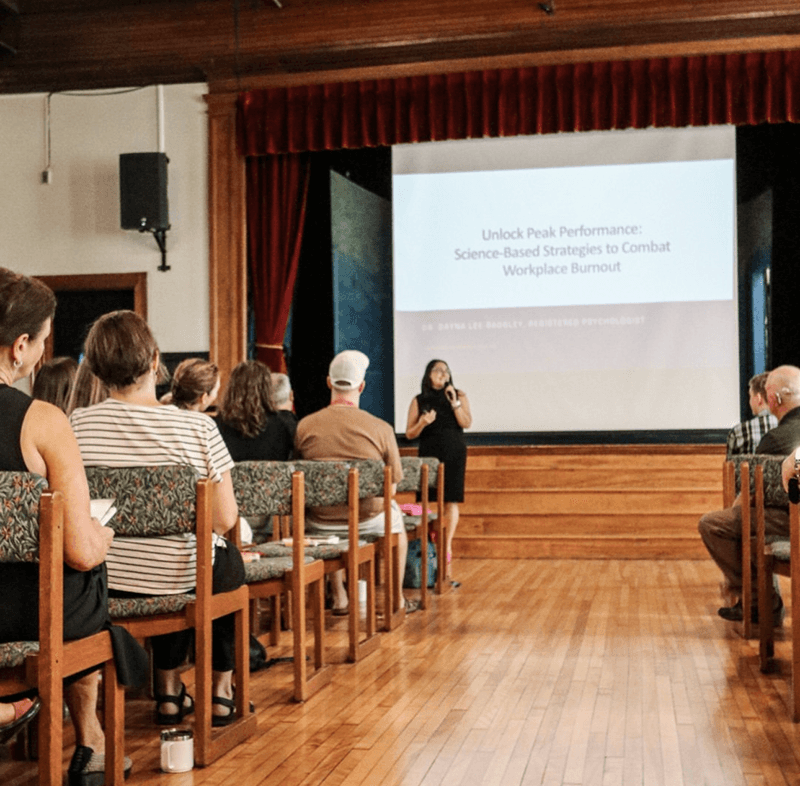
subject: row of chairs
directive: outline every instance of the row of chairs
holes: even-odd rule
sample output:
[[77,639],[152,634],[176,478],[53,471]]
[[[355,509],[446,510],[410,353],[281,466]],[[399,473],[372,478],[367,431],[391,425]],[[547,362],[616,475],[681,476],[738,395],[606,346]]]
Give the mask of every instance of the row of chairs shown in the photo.
[[[231,592],[212,595],[210,481],[198,480],[188,467],[89,469],[87,473],[92,498],[115,498],[117,510],[113,524],[118,536],[142,536],[197,532],[197,592],[163,597],[111,599],[109,609],[112,620],[140,638],[194,627],[196,636],[196,707],[195,757],[198,765],[206,766],[256,731],[256,718],[249,710],[249,608],[263,597],[291,596],[295,700],[303,701],[330,682],[331,672],[324,655],[324,576],[339,567],[347,570],[350,604],[348,661],[356,661],[379,646],[375,617],[376,553],[381,552],[385,585],[384,630],[391,630],[401,618],[400,566],[396,562],[396,536],[392,536],[387,512],[386,534],[376,543],[360,542],[357,530],[358,498],[386,494],[392,479],[381,462],[247,462],[234,467],[234,487],[242,515],[292,517],[292,547],[271,544],[257,561],[246,563],[246,585]],[[0,473],[0,561],[38,561],[40,578],[39,641],[0,644],[0,697],[35,688],[41,697],[39,782],[43,784],[60,784],[63,742],[62,679],[94,665],[103,667],[106,746],[106,784],[123,783],[124,700],[116,678],[109,632],[72,642],[63,641],[63,501],[60,494],[49,492],[43,478],[23,473]],[[233,612],[236,620],[236,722],[218,730],[211,727],[211,626],[213,620]],[[305,548],[305,506],[348,504],[350,536],[346,545]],[[398,491],[420,490],[424,504],[419,534],[427,538],[427,497],[433,477],[437,491],[439,543],[443,543],[443,466],[434,460],[403,458],[405,476]],[[366,631],[359,632],[357,576],[365,577],[368,589]],[[313,670],[309,671],[306,656],[306,592],[314,619]],[[427,587],[422,587],[423,607],[427,606]]]
[[[731,506],[737,494],[741,494],[742,516],[742,604],[743,610],[742,635],[746,638],[754,637],[754,626],[748,610],[752,607],[752,575],[751,564],[755,563],[758,600],[759,665],[762,672],[767,673],[774,670],[774,631],[772,623],[774,594],[773,575],[789,576],[791,583],[791,669],[790,714],[794,722],[800,722],[800,506],[797,499],[789,499],[782,485],[782,464],[784,457],[758,454],[738,456],[725,462],[723,473],[723,497],[725,506]],[[765,531],[765,507],[788,507],[790,519],[790,538],[767,541]]]

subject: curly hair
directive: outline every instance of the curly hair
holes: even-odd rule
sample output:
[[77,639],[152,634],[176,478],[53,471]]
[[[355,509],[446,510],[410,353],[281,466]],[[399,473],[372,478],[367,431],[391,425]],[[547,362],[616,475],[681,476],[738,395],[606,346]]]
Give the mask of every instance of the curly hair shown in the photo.
[[11,346],[18,337],[26,334],[33,338],[39,335],[47,319],[53,319],[56,307],[56,299],[52,289],[37,279],[16,273],[4,267],[0,267],[0,346]]
[[219,379],[219,369],[215,363],[199,358],[190,358],[182,361],[174,371],[171,385],[172,403],[182,409],[186,409],[197,402],[203,395],[211,392]]
[[268,366],[261,361],[252,360],[239,363],[231,373],[219,410],[221,420],[247,437],[255,437],[263,430],[268,420],[275,412],[272,402],[272,393],[271,372]]

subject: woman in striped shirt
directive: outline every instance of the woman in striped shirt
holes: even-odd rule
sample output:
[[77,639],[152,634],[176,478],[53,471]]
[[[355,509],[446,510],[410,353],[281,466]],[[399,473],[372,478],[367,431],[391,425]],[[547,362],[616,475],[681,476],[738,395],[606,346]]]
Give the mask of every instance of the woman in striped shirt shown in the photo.
[[[200,413],[160,404],[156,395],[156,381],[159,365],[159,350],[147,323],[132,311],[117,311],[102,316],[94,323],[86,339],[85,357],[90,369],[110,390],[109,398],[94,406],[75,410],[70,418],[85,466],[124,467],[180,464],[193,467],[200,476],[216,480],[212,502],[214,537],[214,592],[230,591],[244,583],[244,569],[239,551],[220,536],[236,524],[238,514],[230,473],[233,462],[213,420]],[[160,595],[193,591],[196,581],[196,542],[193,534],[155,538],[117,537],[106,556],[111,594]],[[152,641],[156,674],[157,723],[178,724],[194,707],[181,681],[178,669],[188,653],[192,631],[155,636]],[[214,622],[213,641],[213,725],[221,726],[233,720],[232,671],[234,664],[234,620],[230,615]]]

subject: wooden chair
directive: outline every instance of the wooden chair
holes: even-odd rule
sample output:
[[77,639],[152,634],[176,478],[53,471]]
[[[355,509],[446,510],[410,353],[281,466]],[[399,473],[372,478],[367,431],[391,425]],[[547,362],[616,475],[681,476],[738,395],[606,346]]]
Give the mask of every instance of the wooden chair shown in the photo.
[[[255,715],[249,710],[249,651],[248,590],[245,585],[230,592],[212,594],[212,553],[211,480],[197,480],[192,468],[183,466],[112,468],[87,468],[87,477],[93,498],[114,498],[118,510],[111,522],[117,537],[132,536],[140,537],[195,532],[197,540],[197,583],[195,593],[137,598],[110,599],[110,613],[115,624],[123,625],[138,639],[166,633],[194,628],[196,662],[195,761],[200,766],[207,766],[254,733],[257,727]],[[235,614],[235,695],[237,720],[225,727],[212,730],[212,621],[230,613]]]
[[[723,468],[723,501],[726,507],[731,507],[738,496],[742,509],[742,591],[741,598],[743,610],[751,609],[752,605],[752,566],[755,558],[757,571],[763,548],[763,535],[764,485],[762,480],[766,468],[768,481],[766,506],[786,506],[787,500],[781,486],[779,466],[782,457],[765,454],[741,454],[726,461]],[[750,613],[743,613],[742,632],[743,637],[748,639],[754,636],[752,620]],[[762,532],[761,547],[757,542],[757,529],[754,525],[753,512],[761,516]],[[752,533],[750,537],[743,536],[748,532]]]
[[[239,462],[232,470],[232,479],[240,514],[246,516],[274,516],[273,520],[292,518],[292,548],[268,542],[254,549],[264,555],[261,559],[245,564],[247,583],[251,605],[265,597],[277,601],[273,606],[271,641],[275,645],[280,632],[280,598],[288,593],[292,595],[292,625],[294,662],[294,699],[303,702],[331,681],[333,671],[324,663],[324,589],[325,567],[322,559],[316,559],[304,549],[305,533],[305,508],[304,475],[288,462]],[[309,675],[306,659],[307,644],[305,596],[308,588],[314,622],[314,673]]]
[[[420,492],[421,517],[411,516],[404,516],[408,540],[417,539],[423,544],[428,543],[429,533],[428,511],[430,500],[431,478],[436,478],[438,483],[440,473],[442,485],[444,467],[436,458],[402,457],[404,476],[402,480],[397,486],[397,494]],[[429,590],[427,582],[428,568],[428,548],[421,548],[421,571],[420,604],[422,609],[427,609],[429,605]],[[438,557],[441,549],[437,549],[437,584],[439,575]],[[442,520],[443,501],[439,510],[438,521]]]
[[[367,543],[359,538],[358,525],[359,498],[379,496],[383,493],[383,463],[379,461],[363,462],[333,461],[293,461],[295,469],[303,472],[305,479],[305,501],[307,507],[341,505],[346,504],[348,509],[348,541],[345,548],[330,548],[323,557],[325,574],[330,574],[342,568],[347,572],[348,608],[348,662],[356,662],[375,650],[381,644],[376,629],[375,600],[375,543]],[[361,633],[358,578],[366,579],[367,585],[366,619],[363,639]]]
[[105,783],[119,786],[124,782],[124,693],[117,681],[110,634],[104,631],[82,639],[64,642],[63,635],[63,500],[59,492],[48,492],[45,479],[35,474],[2,472],[0,478],[0,562],[39,562],[39,641],[0,644],[0,696],[7,696],[33,688],[37,688],[42,704],[39,719],[39,785],[44,786],[60,786],[63,780],[63,679],[96,665],[101,665],[103,674],[106,751]]

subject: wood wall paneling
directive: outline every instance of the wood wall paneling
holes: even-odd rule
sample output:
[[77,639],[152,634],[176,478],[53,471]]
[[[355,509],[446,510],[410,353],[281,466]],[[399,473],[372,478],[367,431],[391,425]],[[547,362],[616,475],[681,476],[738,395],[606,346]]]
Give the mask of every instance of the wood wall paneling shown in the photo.
[[696,530],[701,514],[722,507],[722,467],[725,451],[722,445],[679,445],[595,446],[469,448],[465,496],[454,547],[457,558],[706,559],[708,555]]

